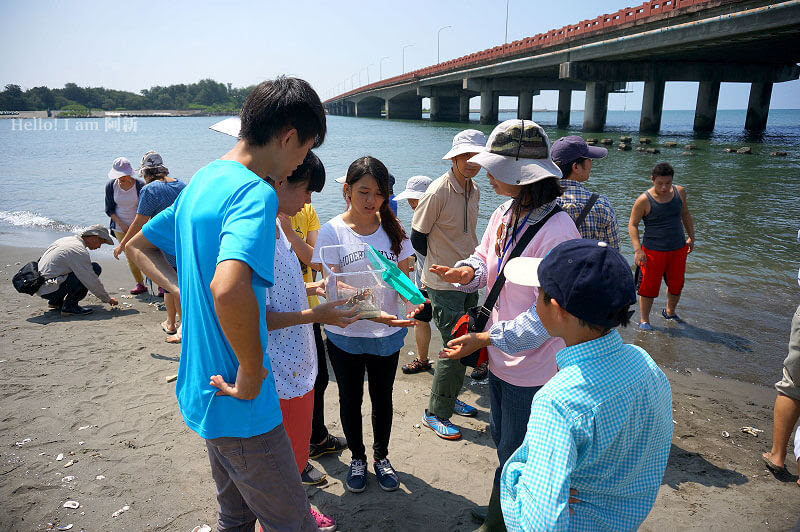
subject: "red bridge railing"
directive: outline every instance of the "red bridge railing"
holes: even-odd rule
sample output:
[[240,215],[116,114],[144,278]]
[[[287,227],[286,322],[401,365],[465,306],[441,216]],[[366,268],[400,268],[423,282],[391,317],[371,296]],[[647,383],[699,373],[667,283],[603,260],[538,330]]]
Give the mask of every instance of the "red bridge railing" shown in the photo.
[[658,20],[667,16],[673,16],[679,12],[697,11],[709,4],[733,3],[737,0],[652,0],[635,7],[622,9],[614,13],[601,15],[591,20],[586,20],[515,41],[437,64],[382,80],[348,91],[326,101],[341,99],[350,95],[378,88],[395,85],[474,66],[482,65],[529,54],[534,50],[547,48],[572,39],[585,37],[591,34],[612,31],[622,26],[640,21],[649,22]]

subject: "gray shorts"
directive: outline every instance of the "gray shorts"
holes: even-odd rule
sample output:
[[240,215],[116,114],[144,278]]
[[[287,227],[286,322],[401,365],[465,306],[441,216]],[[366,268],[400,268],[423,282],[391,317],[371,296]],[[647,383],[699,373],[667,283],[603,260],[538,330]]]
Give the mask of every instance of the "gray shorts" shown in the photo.
[[775,384],[776,390],[781,394],[800,401],[800,306],[798,306],[792,320],[788,354],[783,364],[783,376],[782,380]]
[[310,513],[309,503],[302,485],[290,443],[282,423],[268,433],[248,438],[225,437],[206,440],[212,475],[216,484],[219,507],[218,526],[217,530],[221,532],[252,532],[257,520],[265,531],[317,532],[316,522]]

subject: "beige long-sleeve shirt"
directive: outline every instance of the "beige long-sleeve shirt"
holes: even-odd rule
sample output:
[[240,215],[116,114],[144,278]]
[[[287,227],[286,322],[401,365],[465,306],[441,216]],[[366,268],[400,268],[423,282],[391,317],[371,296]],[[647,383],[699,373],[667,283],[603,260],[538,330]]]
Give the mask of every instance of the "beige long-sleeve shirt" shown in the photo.
[[81,237],[75,235],[56,240],[44,253],[38,263],[38,269],[46,281],[38,291],[37,295],[45,295],[56,291],[66,279],[69,273],[73,273],[85,287],[105,303],[109,303],[111,298],[105,289],[97,274],[93,270],[89,253]]

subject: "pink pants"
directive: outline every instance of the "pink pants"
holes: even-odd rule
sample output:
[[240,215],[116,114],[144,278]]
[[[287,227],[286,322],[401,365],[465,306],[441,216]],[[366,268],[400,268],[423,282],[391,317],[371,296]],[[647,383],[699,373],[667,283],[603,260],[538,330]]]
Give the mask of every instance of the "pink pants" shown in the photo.
[[280,399],[280,405],[283,416],[283,424],[290,441],[299,472],[301,473],[308,461],[310,440],[312,429],[312,421],[314,398],[313,389],[304,395],[290,399]]

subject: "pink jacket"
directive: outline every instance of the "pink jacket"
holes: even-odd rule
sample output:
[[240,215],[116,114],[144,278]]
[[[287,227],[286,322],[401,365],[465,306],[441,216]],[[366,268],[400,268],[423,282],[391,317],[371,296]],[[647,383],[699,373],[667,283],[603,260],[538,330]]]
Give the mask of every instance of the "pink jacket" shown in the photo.
[[[557,372],[555,354],[566,345],[561,338],[550,338],[537,349],[508,354],[493,346],[488,347],[490,371],[499,378],[513,385],[527,387],[542,386]],[[465,291],[473,291],[483,286],[489,289],[497,278],[499,258],[496,253],[498,227],[504,223],[509,226],[512,222],[511,199],[494,211],[476,251],[462,263],[476,269],[475,279],[471,283],[459,288]],[[522,252],[521,256],[542,258],[559,243],[581,237],[568,213],[562,211],[552,216]],[[539,289],[506,283],[501,291],[485,331],[496,322],[510,320],[529,310],[537,299]],[[552,209],[554,202],[532,212],[527,224],[534,224]],[[516,236],[518,240],[525,229],[521,229]],[[512,243],[505,255],[511,254]]]

